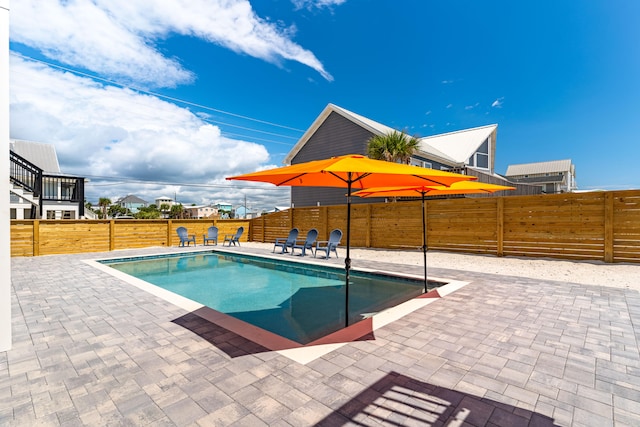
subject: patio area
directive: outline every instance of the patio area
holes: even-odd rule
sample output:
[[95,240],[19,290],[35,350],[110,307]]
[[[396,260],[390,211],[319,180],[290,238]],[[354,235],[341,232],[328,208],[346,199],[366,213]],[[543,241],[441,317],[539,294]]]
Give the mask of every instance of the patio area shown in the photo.
[[[640,353],[640,292],[632,290],[430,267],[428,276],[470,282],[465,286],[361,338],[338,347],[304,364],[261,346],[87,264],[82,260],[189,250],[175,247],[70,255],[12,258],[13,349],[0,353],[0,425],[18,426],[47,425],[225,426],[413,426],[607,426],[640,425]],[[423,266],[353,260],[353,268],[369,268],[421,275]],[[240,247],[230,251],[265,254],[265,248]],[[343,266],[344,258],[327,260]]]

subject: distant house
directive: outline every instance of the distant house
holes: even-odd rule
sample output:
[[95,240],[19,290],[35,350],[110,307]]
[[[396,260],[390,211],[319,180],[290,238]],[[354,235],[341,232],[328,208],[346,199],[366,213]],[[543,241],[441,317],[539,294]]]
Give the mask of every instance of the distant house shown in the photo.
[[243,206],[239,206],[235,211],[235,217],[239,219],[251,219],[255,218],[259,216],[259,212],[250,209]]
[[[478,176],[478,181],[504,185],[514,185],[494,172],[497,131],[497,124],[490,125],[433,136],[421,138],[419,148],[414,154],[410,163],[417,166]],[[328,104],[285,158],[284,164],[294,164],[347,154],[366,154],[369,139],[376,135],[386,135],[396,130],[392,128],[332,104]],[[291,187],[291,204],[296,207],[341,204],[345,203],[345,189],[323,187]],[[538,188],[523,185],[509,194],[528,194],[539,192]],[[383,199],[371,199],[353,198],[351,203],[365,203],[378,202]]]
[[516,183],[524,183],[537,186],[541,188],[543,193],[552,194],[557,193],[572,192],[577,190],[577,185],[575,167],[570,159],[562,160],[523,164],[509,165],[505,174],[508,179]]
[[198,219],[209,218],[218,214],[218,210],[216,207],[209,205],[201,205],[199,206],[184,206],[184,209],[187,214],[189,218]]
[[223,202],[219,202],[212,205],[217,208],[220,211],[225,211],[230,212],[233,210],[233,206],[231,203]]
[[170,207],[174,205],[175,204],[172,198],[171,198],[163,196],[155,199],[155,203],[158,208],[159,209],[162,204],[166,204]]
[[79,219],[85,217],[84,194],[84,178],[62,173],[59,166],[56,150],[53,144],[19,140],[10,140],[10,218],[15,219]]
[[121,206],[129,211],[133,214],[137,213],[141,207],[148,207],[148,203],[144,200],[134,195],[128,195],[118,200],[117,200],[115,204]]

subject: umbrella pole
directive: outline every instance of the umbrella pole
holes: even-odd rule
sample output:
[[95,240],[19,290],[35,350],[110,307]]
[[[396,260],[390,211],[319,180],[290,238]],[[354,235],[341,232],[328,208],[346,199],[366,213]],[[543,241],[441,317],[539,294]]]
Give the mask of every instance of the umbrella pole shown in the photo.
[[424,268],[424,293],[428,292],[427,286],[428,282],[427,277],[427,237],[426,226],[425,203],[425,192],[422,192],[422,215],[423,237],[423,244],[422,248],[423,252]]
[[349,172],[348,175],[347,208],[347,222],[346,245],[345,270],[345,327],[349,327],[349,292],[350,270],[351,265],[350,252],[350,220],[351,212],[350,208],[351,202],[351,187],[352,183],[351,178],[351,172]]

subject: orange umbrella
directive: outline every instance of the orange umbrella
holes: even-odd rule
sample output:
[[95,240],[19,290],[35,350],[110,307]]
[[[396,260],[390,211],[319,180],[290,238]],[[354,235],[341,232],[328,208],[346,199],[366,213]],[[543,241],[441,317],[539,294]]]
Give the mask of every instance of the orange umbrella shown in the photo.
[[422,246],[424,262],[424,292],[427,293],[427,261],[426,257],[427,247],[426,223],[425,212],[425,196],[464,194],[476,193],[493,193],[498,191],[511,190],[515,190],[515,187],[505,186],[473,181],[459,181],[447,186],[417,186],[395,187],[385,187],[369,188],[352,194],[360,197],[417,197],[419,194],[422,198],[423,244]]
[[273,183],[278,186],[311,186],[347,188],[347,219],[345,273],[345,293],[346,325],[348,325],[349,272],[351,263],[350,254],[350,209],[352,188],[363,189],[370,187],[424,185],[448,186],[458,181],[477,179],[475,177],[413,166],[371,159],[362,155],[351,154],[297,164],[289,166],[225,178],[229,180],[243,180]]

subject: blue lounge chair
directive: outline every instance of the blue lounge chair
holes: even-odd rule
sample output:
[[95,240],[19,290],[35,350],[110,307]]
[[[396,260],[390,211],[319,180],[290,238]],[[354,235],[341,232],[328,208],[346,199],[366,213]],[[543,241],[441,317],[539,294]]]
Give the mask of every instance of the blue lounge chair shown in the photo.
[[334,229],[330,234],[328,241],[318,241],[316,244],[314,258],[320,252],[324,254],[326,259],[330,258],[330,253],[333,251],[338,258],[337,247],[340,243],[341,238],[343,233],[340,229]]
[[244,227],[240,226],[235,234],[229,234],[225,235],[223,242],[223,247],[227,241],[228,242],[229,242],[228,246],[231,246],[231,244],[236,245],[236,242],[240,247],[240,243],[239,240],[242,235],[244,231]]
[[306,250],[309,249],[314,254],[314,248],[318,234],[318,230],[314,228],[308,231],[305,241],[300,243],[296,242],[291,249],[291,255],[293,255],[295,249],[298,248],[302,250],[300,256],[306,256]]
[[216,226],[212,226],[208,228],[207,234],[203,236],[203,245],[207,245],[209,241],[211,241],[216,245],[217,245],[218,237],[218,229]]
[[273,252],[275,252],[276,247],[282,247],[282,253],[288,252],[287,248],[291,248],[296,242],[297,237],[300,231],[296,228],[291,229],[287,238],[276,238],[274,245]]
[[181,226],[176,229],[176,230],[180,240],[180,245],[178,245],[183,247],[186,242],[188,247],[192,241],[196,247],[196,244],[195,234],[189,235],[186,228]]

